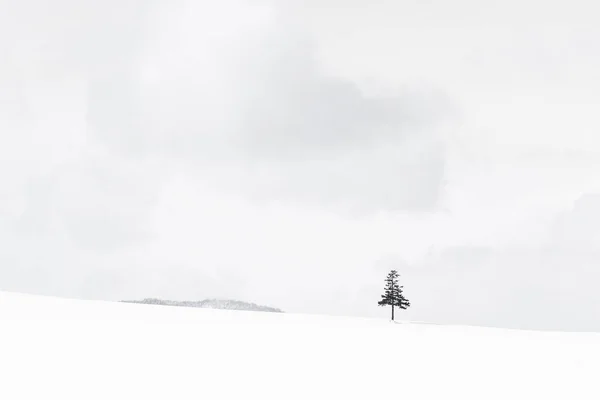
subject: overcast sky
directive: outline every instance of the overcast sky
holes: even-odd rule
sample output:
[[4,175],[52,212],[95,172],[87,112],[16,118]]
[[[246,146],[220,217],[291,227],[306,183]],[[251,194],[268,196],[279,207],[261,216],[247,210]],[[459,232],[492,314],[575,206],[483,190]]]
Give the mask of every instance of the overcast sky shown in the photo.
[[232,298],[279,307],[289,312],[386,317],[389,311],[377,306],[386,273],[396,267],[412,307],[401,317],[434,322],[535,329],[600,330],[600,139],[600,29],[595,1],[471,1],[321,0],[289,1],[103,0],[0,0],[0,290],[105,300],[157,297],[181,300]]

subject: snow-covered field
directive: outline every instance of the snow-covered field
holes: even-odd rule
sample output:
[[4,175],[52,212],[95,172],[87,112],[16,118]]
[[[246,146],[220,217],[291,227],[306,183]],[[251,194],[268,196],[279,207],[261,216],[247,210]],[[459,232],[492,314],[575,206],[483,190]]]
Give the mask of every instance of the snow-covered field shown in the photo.
[[548,333],[410,323],[394,324],[384,320],[376,320],[186,308],[60,299],[0,292],[0,399],[127,400],[300,399],[395,399],[552,400],[600,399],[600,333]]

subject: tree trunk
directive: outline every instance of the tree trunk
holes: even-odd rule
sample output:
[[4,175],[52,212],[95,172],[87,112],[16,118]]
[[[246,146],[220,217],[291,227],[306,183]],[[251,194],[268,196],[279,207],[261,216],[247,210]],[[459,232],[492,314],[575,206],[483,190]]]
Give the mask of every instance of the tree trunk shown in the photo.
[[394,321],[394,309],[395,311],[394,305],[392,305],[392,321]]

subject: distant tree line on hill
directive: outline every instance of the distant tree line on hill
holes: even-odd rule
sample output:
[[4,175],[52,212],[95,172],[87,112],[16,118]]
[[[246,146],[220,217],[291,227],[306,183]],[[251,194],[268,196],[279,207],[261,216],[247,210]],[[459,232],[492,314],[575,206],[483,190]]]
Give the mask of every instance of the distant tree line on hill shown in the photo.
[[165,300],[154,298],[146,298],[142,300],[124,300],[120,302],[128,303],[145,304],[171,306],[218,309],[252,311],[283,313],[283,311],[277,308],[259,305],[252,303],[234,300],[207,299],[199,301],[179,301]]

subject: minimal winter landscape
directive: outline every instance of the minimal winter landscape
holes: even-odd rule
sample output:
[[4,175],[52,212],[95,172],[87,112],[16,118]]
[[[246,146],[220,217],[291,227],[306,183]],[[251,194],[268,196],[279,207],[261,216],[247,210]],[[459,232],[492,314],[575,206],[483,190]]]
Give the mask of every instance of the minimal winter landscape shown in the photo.
[[324,0],[150,0],[0,0],[0,400],[600,400],[600,41],[599,6],[591,0],[418,1]]
[[417,400],[458,399],[462,400],[525,399],[600,399],[600,334],[537,332],[403,322],[395,323],[385,320],[300,315],[74,300],[0,292],[0,399],[120,400],[183,399],[396,399]]

